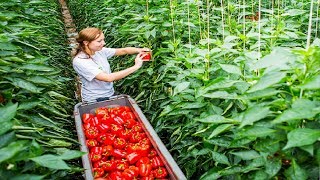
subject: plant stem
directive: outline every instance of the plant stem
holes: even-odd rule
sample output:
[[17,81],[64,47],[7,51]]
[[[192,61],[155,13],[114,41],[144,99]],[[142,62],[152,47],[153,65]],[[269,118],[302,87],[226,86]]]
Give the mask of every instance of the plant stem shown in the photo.
[[187,19],[188,17],[188,32],[189,46],[189,55],[191,55],[191,34],[190,19],[190,0],[187,1],[188,5],[188,9],[187,7],[188,15]]
[[311,0],[310,9],[309,18],[308,33],[307,40],[306,49],[308,49],[310,45],[311,38],[312,24],[313,6],[314,1],[312,0]]
[[[174,22],[173,12],[174,13],[173,7],[173,3],[172,0],[170,0],[170,7],[171,15],[172,29],[173,39],[174,45],[176,42],[175,33]],[[177,55],[175,50],[174,48],[175,58]]]

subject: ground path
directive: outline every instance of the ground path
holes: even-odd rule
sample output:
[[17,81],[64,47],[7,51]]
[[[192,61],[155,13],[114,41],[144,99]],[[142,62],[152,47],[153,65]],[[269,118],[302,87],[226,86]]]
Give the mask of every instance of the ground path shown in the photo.
[[[65,0],[59,0],[59,2],[61,6],[63,19],[65,27],[65,31],[68,37],[68,43],[71,48],[71,50],[70,55],[74,54],[76,50],[76,48],[78,44],[76,41],[77,31],[71,15],[66,3]],[[79,77],[76,77],[76,86],[75,97],[79,100],[81,99],[80,86],[80,82]]]

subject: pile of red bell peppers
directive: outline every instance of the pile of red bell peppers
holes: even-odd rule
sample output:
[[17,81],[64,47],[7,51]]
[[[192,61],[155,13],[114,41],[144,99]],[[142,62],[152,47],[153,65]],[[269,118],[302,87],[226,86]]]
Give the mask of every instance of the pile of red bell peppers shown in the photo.
[[168,173],[161,158],[157,153],[146,134],[141,124],[128,106],[118,106],[116,107],[100,107],[95,110],[95,114],[86,113],[82,115],[83,127],[85,133],[87,146],[89,150],[89,155],[92,165],[93,178],[117,180],[129,180],[138,179],[143,180],[168,179]]

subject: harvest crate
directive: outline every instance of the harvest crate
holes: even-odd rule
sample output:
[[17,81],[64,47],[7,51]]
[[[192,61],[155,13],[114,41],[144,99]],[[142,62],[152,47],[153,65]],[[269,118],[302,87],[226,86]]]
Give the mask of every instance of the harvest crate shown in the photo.
[[94,113],[95,108],[109,106],[109,107],[116,106],[129,106],[137,118],[137,120],[141,123],[144,130],[159,155],[162,159],[168,172],[169,176],[171,180],[183,180],[187,179],[164,145],[151,125],[144,115],[139,107],[135,101],[130,96],[126,95],[121,95],[112,97],[108,100],[100,102],[88,103],[79,103],[75,105],[74,111],[74,115],[76,126],[77,133],[80,144],[80,148],[82,152],[87,152],[87,154],[83,155],[82,158],[83,167],[85,168],[85,179],[89,180],[93,179],[93,175],[91,169],[92,169],[88,154],[88,149],[86,145],[86,140],[82,126],[82,122],[81,118],[83,113]]

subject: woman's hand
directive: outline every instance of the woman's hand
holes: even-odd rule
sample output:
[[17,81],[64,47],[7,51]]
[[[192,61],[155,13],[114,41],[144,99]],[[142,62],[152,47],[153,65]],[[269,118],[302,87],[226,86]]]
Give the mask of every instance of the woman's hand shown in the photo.
[[135,65],[133,65],[139,68],[142,66],[143,62],[142,58],[143,59],[144,56],[145,58],[146,54],[141,52],[141,53],[138,54],[135,59]]

